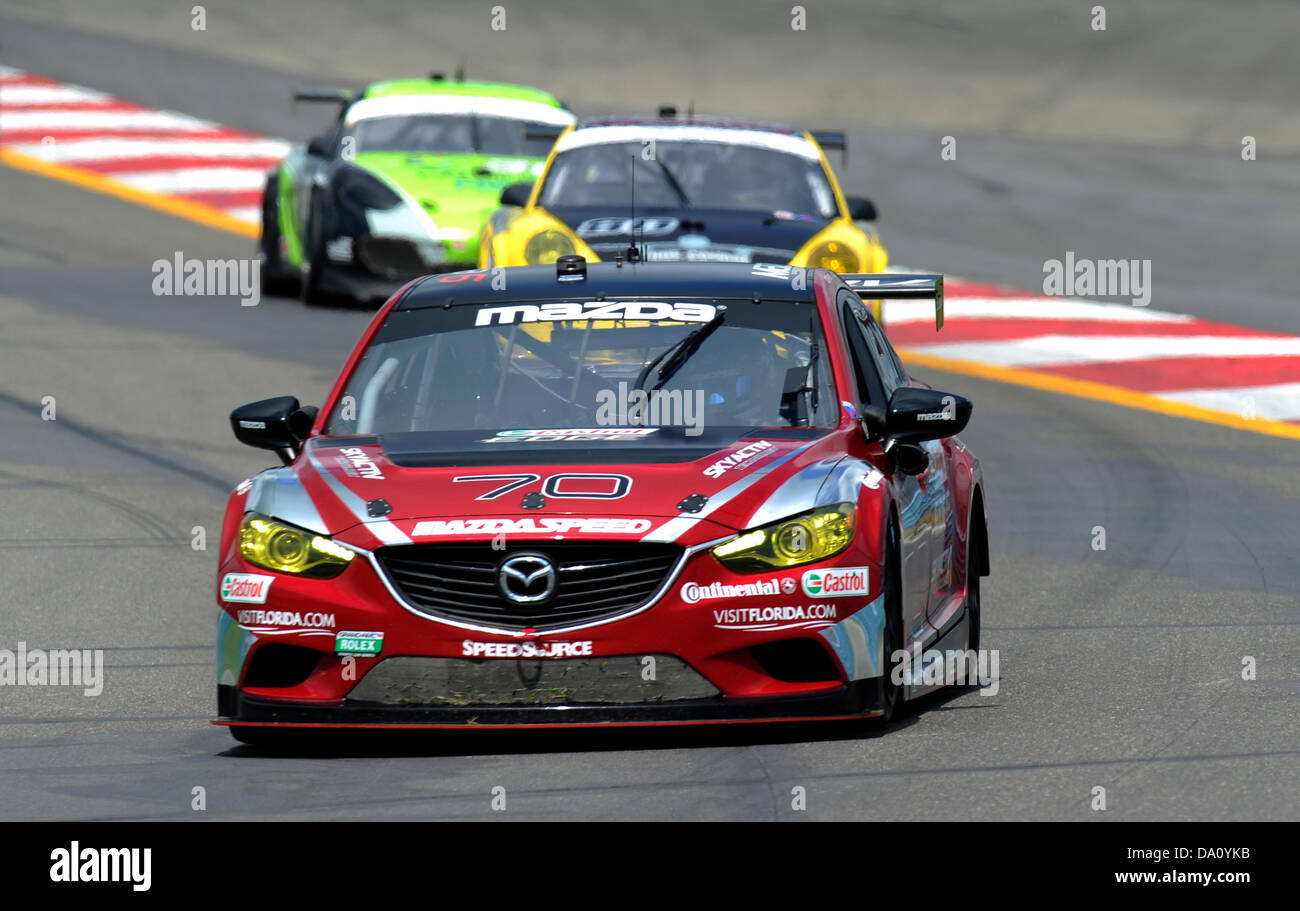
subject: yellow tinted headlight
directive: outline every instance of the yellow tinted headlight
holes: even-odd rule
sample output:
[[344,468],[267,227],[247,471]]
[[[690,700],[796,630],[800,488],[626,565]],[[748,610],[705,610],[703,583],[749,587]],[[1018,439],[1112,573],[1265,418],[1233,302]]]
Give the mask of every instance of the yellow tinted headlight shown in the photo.
[[241,554],[246,561],[257,566],[275,571],[317,578],[331,578],[341,573],[355,556],[354,552],[323,536],[276,520],[258,513],[249,512],[240,525],[239,544]]
[[727,567],[740,572],[752,572],[798,566],[831,557],[845,549],[853,538],[857,509],[850,503],[840,503],[748,532],[713,549],[713,554]]
[[562,232],[550,229],[546,229],[536,234],[528,240],[524,250],[525,261],[531,265],[545,265],[554,263],[560,256],[575,253],[575,247],[571,239]]
[[809,266],[829,269],[838,273],[854,273],[859,271],[860,265],[860,260],[857,254],[845,243],[838,241],[829,241],[813,249],[807,259]]

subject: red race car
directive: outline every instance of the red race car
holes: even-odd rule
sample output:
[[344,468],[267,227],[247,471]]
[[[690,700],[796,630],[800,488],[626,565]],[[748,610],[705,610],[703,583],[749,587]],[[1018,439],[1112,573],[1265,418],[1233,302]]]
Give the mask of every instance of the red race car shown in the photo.
[[278,452],[284,463],[238,485],[225,512],[219,567],[218,722],[249,743],[307,726],[434,728],[553,727],[892,717],[902,702],[940,685],[907,663],[913,655],[977,650],[980,625],[979,576],[988,574],[985,507],[979,462],[956,436],[970,418],[971,402],[911,381],[862,299],[933,297],[942,323],[941,276],[849,276],[782,265],[648,264],[630,260],[595,264],[567,255],[553,265],[432,275],[401,289],[374,317],[320,412],[286,396],[244,405],[230,415],[239,440]]

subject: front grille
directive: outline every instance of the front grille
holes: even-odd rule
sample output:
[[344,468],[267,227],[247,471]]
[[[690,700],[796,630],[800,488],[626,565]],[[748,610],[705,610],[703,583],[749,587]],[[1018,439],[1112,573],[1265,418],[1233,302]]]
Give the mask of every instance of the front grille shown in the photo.
[[380,276],[392,279],[417,276],[427,272],[427,266],[424,258],[414,244],[408,240],[395,238],[367,236],[358,239],[357,250],[358,259],[367,270]]
[[434,241],[413,242],[406,239],[363,235],[357,239],[357,259],[364,268],[374,274],[387,279],[403,280],[427,274],[474,268],[474,260],[448,261],[440,242]]
[[[635,542],[544,542],[517,544],[501,552],[484,543],[395,545],[379,549],[375,555],[391,583],[408,603],[434,616],[511,630],[533,629],[544,630],[591,622],[622,614],[645,604],[664,583],[683,551],[674,544]],[[523,554],[539,554],[548,558],[558,572],[554,594],[545,602],[521,604],[506,599],[498,588],[498,567],[509,558]]]
[[[622,705],[651,704],[716,697],[720,691],[681,659],[664,654],[571,659],[527,659],[505,660],[398,656],[380,661],[347,695],[348,702],[393,705],[487,706]],[[653,657],[656,674],[648,681],[644,672],[646,657]]]

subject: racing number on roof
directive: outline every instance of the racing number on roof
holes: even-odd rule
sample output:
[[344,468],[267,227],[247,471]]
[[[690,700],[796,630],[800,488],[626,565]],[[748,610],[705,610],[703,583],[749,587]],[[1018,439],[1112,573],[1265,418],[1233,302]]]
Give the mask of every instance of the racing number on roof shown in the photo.
[[[542,491],[547,497],[582,499],[621,499],[630,492],[632,480],[629,476],[618,474],[584,473],[562,473],[549,476],[542,482]],[[453,478],[453,483],[468,482],[507,482],[475,498],[477,500],[491,500],[543,480],[539,474],[502,474],[459,476]]]

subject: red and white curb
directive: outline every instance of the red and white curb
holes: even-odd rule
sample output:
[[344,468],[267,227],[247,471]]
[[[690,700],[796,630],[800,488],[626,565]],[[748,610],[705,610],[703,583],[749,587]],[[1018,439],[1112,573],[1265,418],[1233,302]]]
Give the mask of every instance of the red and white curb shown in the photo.
[[923,355],[1033,371],[1112,386],[1175,402],[1253,419],[1300,422],[1300,337],[1218,323],[1190,316],[1146,308],[1032,294],[949,278],[945,283],[945,320],[942,332],[934,333],[933,304],[925,301],[891,301],[886,312],[887,333],[895,345]]
[[0,146],[39,161],[89,171],[136,190],[182,199],[224,212],[231,217],[254,225],[260,221],[261,196],[268,170],[288,153],[289,142],[257,136],[182,114],[146,108],[88,88],[60,83],[22,70],[0,66]]
[[[1038,372],[1120,388],[1240,417],[1300,423],[1300,337],[1232,326],[1160,310],[1037,295],[950,278],[946,282],[945,326],[936,335],[930,301],[891,301],[886,310],[887,333],[896,345],[921,355]],[[266,172],[290,150],[289,142],[254,135],[182,114],[146,108],[88,88],[61,83],[21,70],[0,66],[0,147],[48,163],[89,171],[134,189],[202,204],[256,227],[260,222],[261,195]]]

